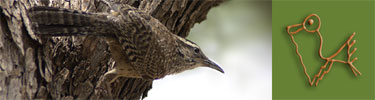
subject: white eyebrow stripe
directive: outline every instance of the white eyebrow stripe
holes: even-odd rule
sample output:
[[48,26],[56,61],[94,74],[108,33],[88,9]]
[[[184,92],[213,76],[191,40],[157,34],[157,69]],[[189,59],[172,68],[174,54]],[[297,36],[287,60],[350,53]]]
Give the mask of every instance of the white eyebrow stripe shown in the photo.
[[193,43],[192,42],[178,36],[177,36],[179,40],[180,40],[187,44],[188,45],[193,46],[191,47],[199,48],[199,46]]

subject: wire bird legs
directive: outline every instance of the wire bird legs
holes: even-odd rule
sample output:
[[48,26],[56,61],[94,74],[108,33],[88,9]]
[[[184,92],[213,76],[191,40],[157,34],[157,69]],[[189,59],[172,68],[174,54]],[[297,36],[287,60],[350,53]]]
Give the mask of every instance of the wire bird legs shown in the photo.
[[[335,53],[328,57],[324,57],[322,54],[322,51],[323,39],[319,30],[321,25],[321,21],[318,15],[316,14],[312,14],[308,16],[307,16],[303,22],[304,23],[287,26],[287,31],[290,36],[292,41],[294,44],[296,48],[296,52],[303,67],[304,71],[305,74],[308,79],[310,87],[311,85],[312,87],[315,83],[315,86],[317,86],[319,81],[323,79],[324,75],[328,73],[331,69],[334,62],[345,63],[343,64],[348,64],[352,71],[355,76],[360,75],[362,74],[356,69],[356,68],[353,64],[353,62],[357,60],[357,56],[353,59],[350,58],[357,49],[358,48],[355,48],[351,51],[350,51],[352,46],[356,43],[356,40],[351,41],[355,34],[355,31],[348,39]],[[314,75],[313,79],[311,80],[310,76],[307,72],[306,70],[306,66],[304,65],[302,57],[298,50],[298,45],[295,40],[293,35],[296,34],[303,30],[304,30],[310,33],[317,33],[320,39],[319,54],[320,58],[326,61],[324,65],[320,67],[320,69],[318,73]],[[347,45],[347,61],[340,60],[334,59],[333,58],[339,54]],[[309,25],[313,25],[314,24],[314,20],[310,18],[314,16],[318,19],[318,27],[314,30],[308,30],[305,25],[307,21]],[[297,26],[302,26],[302,28],[300,28],[293,32],[290,31],[290,29],[294,27],[299,27]],[[323,70],[327,68],[327,65],[329,65],[327,70],[323,71]]]

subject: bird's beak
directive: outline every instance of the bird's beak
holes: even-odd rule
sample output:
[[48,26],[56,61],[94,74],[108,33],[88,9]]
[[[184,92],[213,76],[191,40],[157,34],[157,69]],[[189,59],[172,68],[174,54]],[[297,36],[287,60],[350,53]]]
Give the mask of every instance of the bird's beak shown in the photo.
[[212,61],[210,60],[204,60],[203,66],[205,66],[216,70],[222,73],[224,73],[224,70],[218,65]]
[[[288,34],[293,35],[303,30],[303,28],[301,27],[302,26],[302,24],[295,24],[295,25],[290,25],[290,26],[287,26],[287,32],[288,32]],[[293,29],[296,29],[295,31],[291,31],[292,27]],[[297,29],[296,28],[297,28]]]

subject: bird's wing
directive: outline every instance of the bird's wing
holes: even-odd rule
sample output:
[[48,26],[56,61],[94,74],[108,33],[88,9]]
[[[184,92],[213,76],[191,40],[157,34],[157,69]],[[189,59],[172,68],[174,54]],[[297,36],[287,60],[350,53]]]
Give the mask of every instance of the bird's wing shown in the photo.
[[176,41],[174,41],[177,36],[170,32],[166,26],[150,15],[141,10],[125,4],[120,4],[122,5],[117,5],[118,9],[116,9],[120,12],[123,19],[126,24],[124,24],[125,28],[123,34],[117,34],[122,36],[116,36],[119,37],[126,37],[119,39],[119,43],[123,45],[123,49],[125,53],[129,58],[129,60],[135,68],[134,69],[138,70],[141,75],[145,78],[150,78],[152,79],[164,77],[165,73],[165,68],[168,67],[167,63],[171,63],[165,58],[170,58],[175,51]]
[[127,57],[127,59],[138,73],[141,74],[142,78],[153,79],[157,78],[158,68],[159,63],[152,60],[151,56],[156,56],[161,53],[157,52],[160,51],[159,44],[161,44],[156,37],[158,33],[150,22],[152,18],[151,16],[135,8],[125,4],[120,5],[115,5],[118,7],[112,7],[115,11],[120,13],[124,22],[123,23],[124,28],[120,34],[116,34],[120,44],[122,44],[123,52]]

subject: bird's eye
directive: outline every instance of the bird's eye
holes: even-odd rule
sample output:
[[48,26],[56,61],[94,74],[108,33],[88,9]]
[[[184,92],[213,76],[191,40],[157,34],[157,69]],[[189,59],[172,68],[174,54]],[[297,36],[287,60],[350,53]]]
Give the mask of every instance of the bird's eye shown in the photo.
[[196,53],[200,53],[200,50],[198,48],[194,48],[194,52]]

